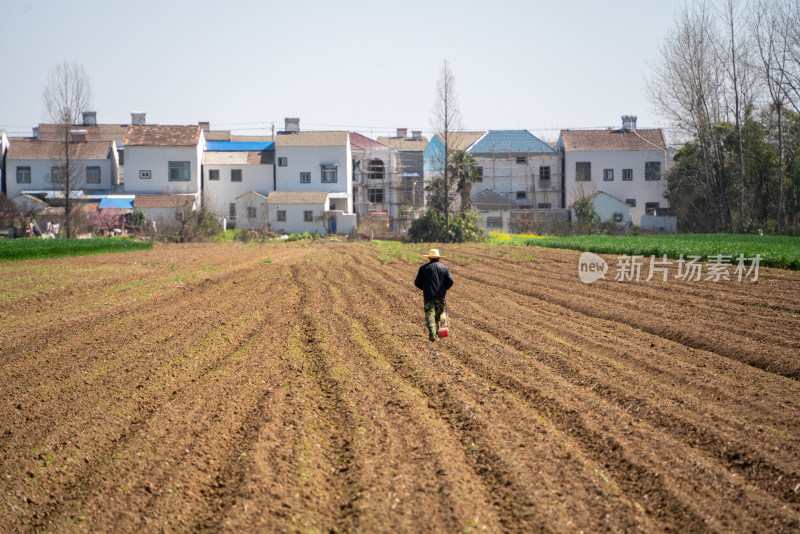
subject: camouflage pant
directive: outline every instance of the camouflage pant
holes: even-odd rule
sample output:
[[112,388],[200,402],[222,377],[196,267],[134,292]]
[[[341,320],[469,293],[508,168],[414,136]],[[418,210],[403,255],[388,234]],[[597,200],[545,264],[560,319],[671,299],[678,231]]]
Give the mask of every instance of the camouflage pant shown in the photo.
[[427,327],[429,332],[429,338],[434,341],[437,337],[437,333],[439,329],[440,318],[445,308],[445,301],[440,299],[434,299],[436,300],[424,301],[424,309]]

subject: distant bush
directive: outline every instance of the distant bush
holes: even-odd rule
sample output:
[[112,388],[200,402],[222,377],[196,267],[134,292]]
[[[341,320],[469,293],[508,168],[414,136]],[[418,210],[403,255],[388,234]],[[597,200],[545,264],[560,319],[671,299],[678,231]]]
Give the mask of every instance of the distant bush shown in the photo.
[[460,212],[451,216],[449,223],[449,237],[446,233],[446,223],[444,214],[437,210],[430,209],[412,222],[408,232],[409,240],[416,242],[458,242],[479,241],[483,239],[483,233],[480,216],[475,211]]

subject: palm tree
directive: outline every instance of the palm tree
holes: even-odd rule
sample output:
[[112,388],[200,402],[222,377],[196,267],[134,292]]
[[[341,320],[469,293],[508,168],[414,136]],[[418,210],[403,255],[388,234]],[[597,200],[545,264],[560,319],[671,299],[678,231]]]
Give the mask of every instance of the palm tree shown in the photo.
[[456,189],[461,198],[461,202],[460,211],[465,212],[471,210],[471,189],[472,183],[476,181],[478,173],[477,163],[473,155],[462,150],[455,152],[451,155],[449,167],[449,173],[456,178]]

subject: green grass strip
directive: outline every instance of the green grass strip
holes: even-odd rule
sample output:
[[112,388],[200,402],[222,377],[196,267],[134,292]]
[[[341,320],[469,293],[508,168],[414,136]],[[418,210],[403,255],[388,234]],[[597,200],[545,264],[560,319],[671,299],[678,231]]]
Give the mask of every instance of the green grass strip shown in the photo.
[[590,235],[566,237],[498,236],[488,239],[489,244],[518,245],[571,249],[603,254],[655,256],[659,257],[665,255],[675,260],[681,256],[700,256],[707,261],[710,257],[720,254],[732,257],[733,263],[742,254],[748,259],[760,254],[760,265],[764,266],[795,270],[800,270],[800,237],[763,235],[709,234],[671,234],[667,235],[632,236],[616,236]]
[[34,259],[43,259],[130,251],[152,249],[152,244],[148,242],[139,242],[126,238],[105,238],[101,237],[89,239],[9,239],[0,240],[0,262],[19,261]]

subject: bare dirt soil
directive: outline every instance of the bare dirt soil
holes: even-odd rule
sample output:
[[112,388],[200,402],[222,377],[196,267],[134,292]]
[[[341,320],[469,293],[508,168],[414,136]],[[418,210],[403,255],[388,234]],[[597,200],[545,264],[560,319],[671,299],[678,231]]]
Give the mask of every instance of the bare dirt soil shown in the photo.
[[451,337],[431,344],[424,330],[421,293],[411,285],[420,261],[391,255],[377,245],[318,242],[254,246],[219,244],[160,246],[150,251],[0,265],[0,527],[5,531],[262,531],[423,532],[596,531],[682,532],[735,531],[798,532],[800,523],[800,274],[762,268],[758,282],[579,282],[576,251],[475,245],[441,246],[457,283],[448,295]]

